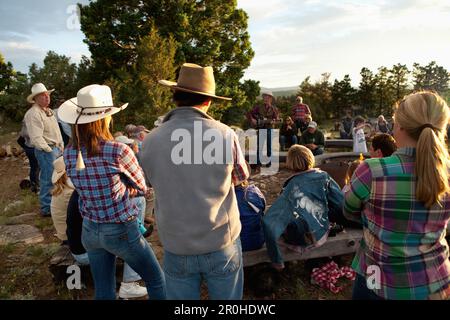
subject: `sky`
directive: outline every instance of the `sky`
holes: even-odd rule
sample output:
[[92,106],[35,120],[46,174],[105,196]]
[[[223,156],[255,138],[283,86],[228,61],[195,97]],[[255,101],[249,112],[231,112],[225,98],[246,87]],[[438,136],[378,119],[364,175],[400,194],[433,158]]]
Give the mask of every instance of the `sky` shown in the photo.
[[[332,79],[342,79],[345,74],[349,74],[354,85],[358,86],[360,69],[365,66],[375,72],[379,66],[389,67],[398,63],[406,64],[411,70],[414,62],[426,65],[433,60],[450,71],[450,0],[244,0],[238,0],[238,6],[248,13],[250,38],[255,55],[250,67],[246,70],[244,79],[259,80],[261,86],[272,88],[298,86],[308,75],[314,81],[319,79],[322,73],[330,71]],[[83,43],[84,36],[77,25],[73,9],[76,2],[86,4],[89,0],[43,0],[39,1],[25,0],[0,0],[0,52],[7,61],[11,61],[16,70],[26,72],[33,61],[41,65],[47,51],[51,50],[71,57],[73,62],[78,62],[83,54],[89,56],[87,45]]]

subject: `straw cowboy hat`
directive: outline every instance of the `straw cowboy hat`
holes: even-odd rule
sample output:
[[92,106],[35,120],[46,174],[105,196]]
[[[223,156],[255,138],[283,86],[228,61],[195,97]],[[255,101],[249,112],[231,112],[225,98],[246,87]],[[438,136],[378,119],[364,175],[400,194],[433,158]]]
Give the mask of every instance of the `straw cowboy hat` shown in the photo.
[[40,83],[39,83],[32,85],[31,92],[32,92],[27,98],[27,102],[31,103],[35,103],[34,98],[35,96],[45,92],[51,93],[56,89],[47,90],[44,84]]
[[119,112],[127,107],[129,103],[126,103],[120,107],[114,107],[111,92],[109,86],[93,84],[85,87],[79,90],[76,97],[66,101],[61,105],[58,111],[58,117],[63,121],[70,124],[82,124],[94,122]]
[[53,166],[54,168],[52,176],[52,183],[54,184],[63,176],[66,171],[66,169],[63,156],[59,156],[53,163]]
[[114,107],[111,92],[109,86],[93,84],[85,87],[79,90],[76,97],[66,101],[58,108],[58,116],[60,120],[70,124],[75,124],[76,135],[77,139],[78,156],[76,166],[77,171],[85,168],[85,166],[80,148],[78,129],[78,124],[84,124],[94,122],[112,115],[119,112],[127,107],[129,103],[126,103],[120,107]]
[[177,82],[170,81],[166,80],[159,80],[159,83],[165,86],[169,87],[173,90],[181,91],[198,94],[220,99],[227,100],[231,100],[231,98],[218,96],[215,93],[216,86],[212,67],[202,67],[198,65],[190,63],[185,63],[181,68],[178,78]]

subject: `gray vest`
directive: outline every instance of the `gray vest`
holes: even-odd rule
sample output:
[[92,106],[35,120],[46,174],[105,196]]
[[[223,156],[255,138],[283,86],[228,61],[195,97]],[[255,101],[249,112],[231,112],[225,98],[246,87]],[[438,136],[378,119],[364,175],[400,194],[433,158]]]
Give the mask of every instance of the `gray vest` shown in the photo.
[[[165,250],[178,255],[198,255],[212,252],[222,249],[231,244],[239,237],[241,226],[238,207],[231,176],[233,165],[232,157],[226,161],[227,147],[231,148],[233,140],[237,138],[233,130],[197,109],[189,107],[178,107],[167,114],[161,126],[149,133],[143,143],[141,154],[141,164],[144,170],[146,177],[153,187],[155,195],[155,210],[159,236]],[[213,129],[216,134],[216,139],[221,140],[223,147],[223,156],[220,163],[212,163],[203,156],[204,152],[209,155],[212,148],[207,148],[214,139],[210,138],[203,142],[202,138],[209,129]],[[190,148],[180,148],[190,144]],[[180,158],[185,159],[180,163]]]

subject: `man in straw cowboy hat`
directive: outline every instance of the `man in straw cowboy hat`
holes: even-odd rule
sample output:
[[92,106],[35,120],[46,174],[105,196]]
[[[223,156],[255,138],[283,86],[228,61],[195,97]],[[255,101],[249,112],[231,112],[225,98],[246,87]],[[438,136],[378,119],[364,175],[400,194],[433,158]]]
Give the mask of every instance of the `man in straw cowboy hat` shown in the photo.
[[64,144],[58,124],[53,112],[49,107],[50,101],[50,95],[54,90],[47,90],[44,84],[38,83],[32,86],[31,93],[26,100],[33,105],[25,114],[24,119],[25,124],[31,143],[35,149],[35,155],[40,167],[40,194],[39,192],[41,216],[50,216],[50,208],[52,183],[51,178],[53,171],[53,162],[62,152]]
[[[234,187],[248,178],[249,174],[237,137],[232,129],[210,117],[207,113],[213,99],[232,100],[215,94],[215,82],[212,67],[202,67],[195,64],[185,63],[181,68],[177,83],[160,79],[159,83],[174,90],[173,99],[177,107],[168,113],[159,127],[148,134],[143,143],[141,154],[141,162],[146,175],[153,187],[155,194],[155,210],[158,228],[158,233],[164,248],[164,268],[167,290],[168,299],[199,299],[201,279],[206,280],[210,299],[241,299],[243,292],[243,268],[240,238],[241,225]],[[213,144],[220,145],[216,149],[215,158],[211,159],[208,154]],[[231,155],[227,160],[225,154]]]
[[[79,90],[76,98],[72,98],[61,105],[58,114],[61,120],[74,125],[72,134],[73,142],[65,149],[64,156],[67,174],[78,192],[80,200],[80,211],[83,218],[82,242],[87,252],[94,281],[96,299],[115,299],[115,264],[116,256],[120,257],[138,274],[135,281],[141,278],[145,281],[149,299],[166,299],[165,286],[163,274],[156,257],[153,251],[140,232],[138,224],[139,210],[132,198],[144,195],[147,189],[143,173],[132,150],[125,144],[115,141],[109,130],[112,115],[126,108],[128,103],[119,107],[114,106],[110,87],[102,85],[90,85]],[[128,297],[132,296],[132,285],[122,291],[123,283],[120,291]]]

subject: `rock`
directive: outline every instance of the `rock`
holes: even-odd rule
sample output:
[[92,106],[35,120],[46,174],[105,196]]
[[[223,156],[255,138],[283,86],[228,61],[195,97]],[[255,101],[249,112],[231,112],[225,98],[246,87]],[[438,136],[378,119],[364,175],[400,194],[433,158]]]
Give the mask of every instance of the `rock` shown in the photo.
[[1,148],[0,146],[0,158],[6,157],[7,155],[6,149],[2,146]]
[[12,154],[16,157],[18,157],[24,152],[22,148],[18,148],[14,147],[12,149]]
[[23,204],[25,202],[21,200],[16,200],[18,201],[15,201],[9,204],[4,208],[4,212],[8,211],[17,207]]
[[0,245],[6,245],[12,243],[17,243],[22,242],[26,244],[33,244],[43,242],[44,238],[42,234],[36,227],[22,224],[23,225],[8,225],[0,226]]
[[11,145],[7,145],[6,147],[5,145],[6,155],[9,157],[13,156],[12,148]]
[[26,222],[30,222],[36,219],[37,215],[36,213],[26,213],[24,214],[20,214],[22,215],[12,217],[7,220],[7,224],[9,225],[22,224]]

